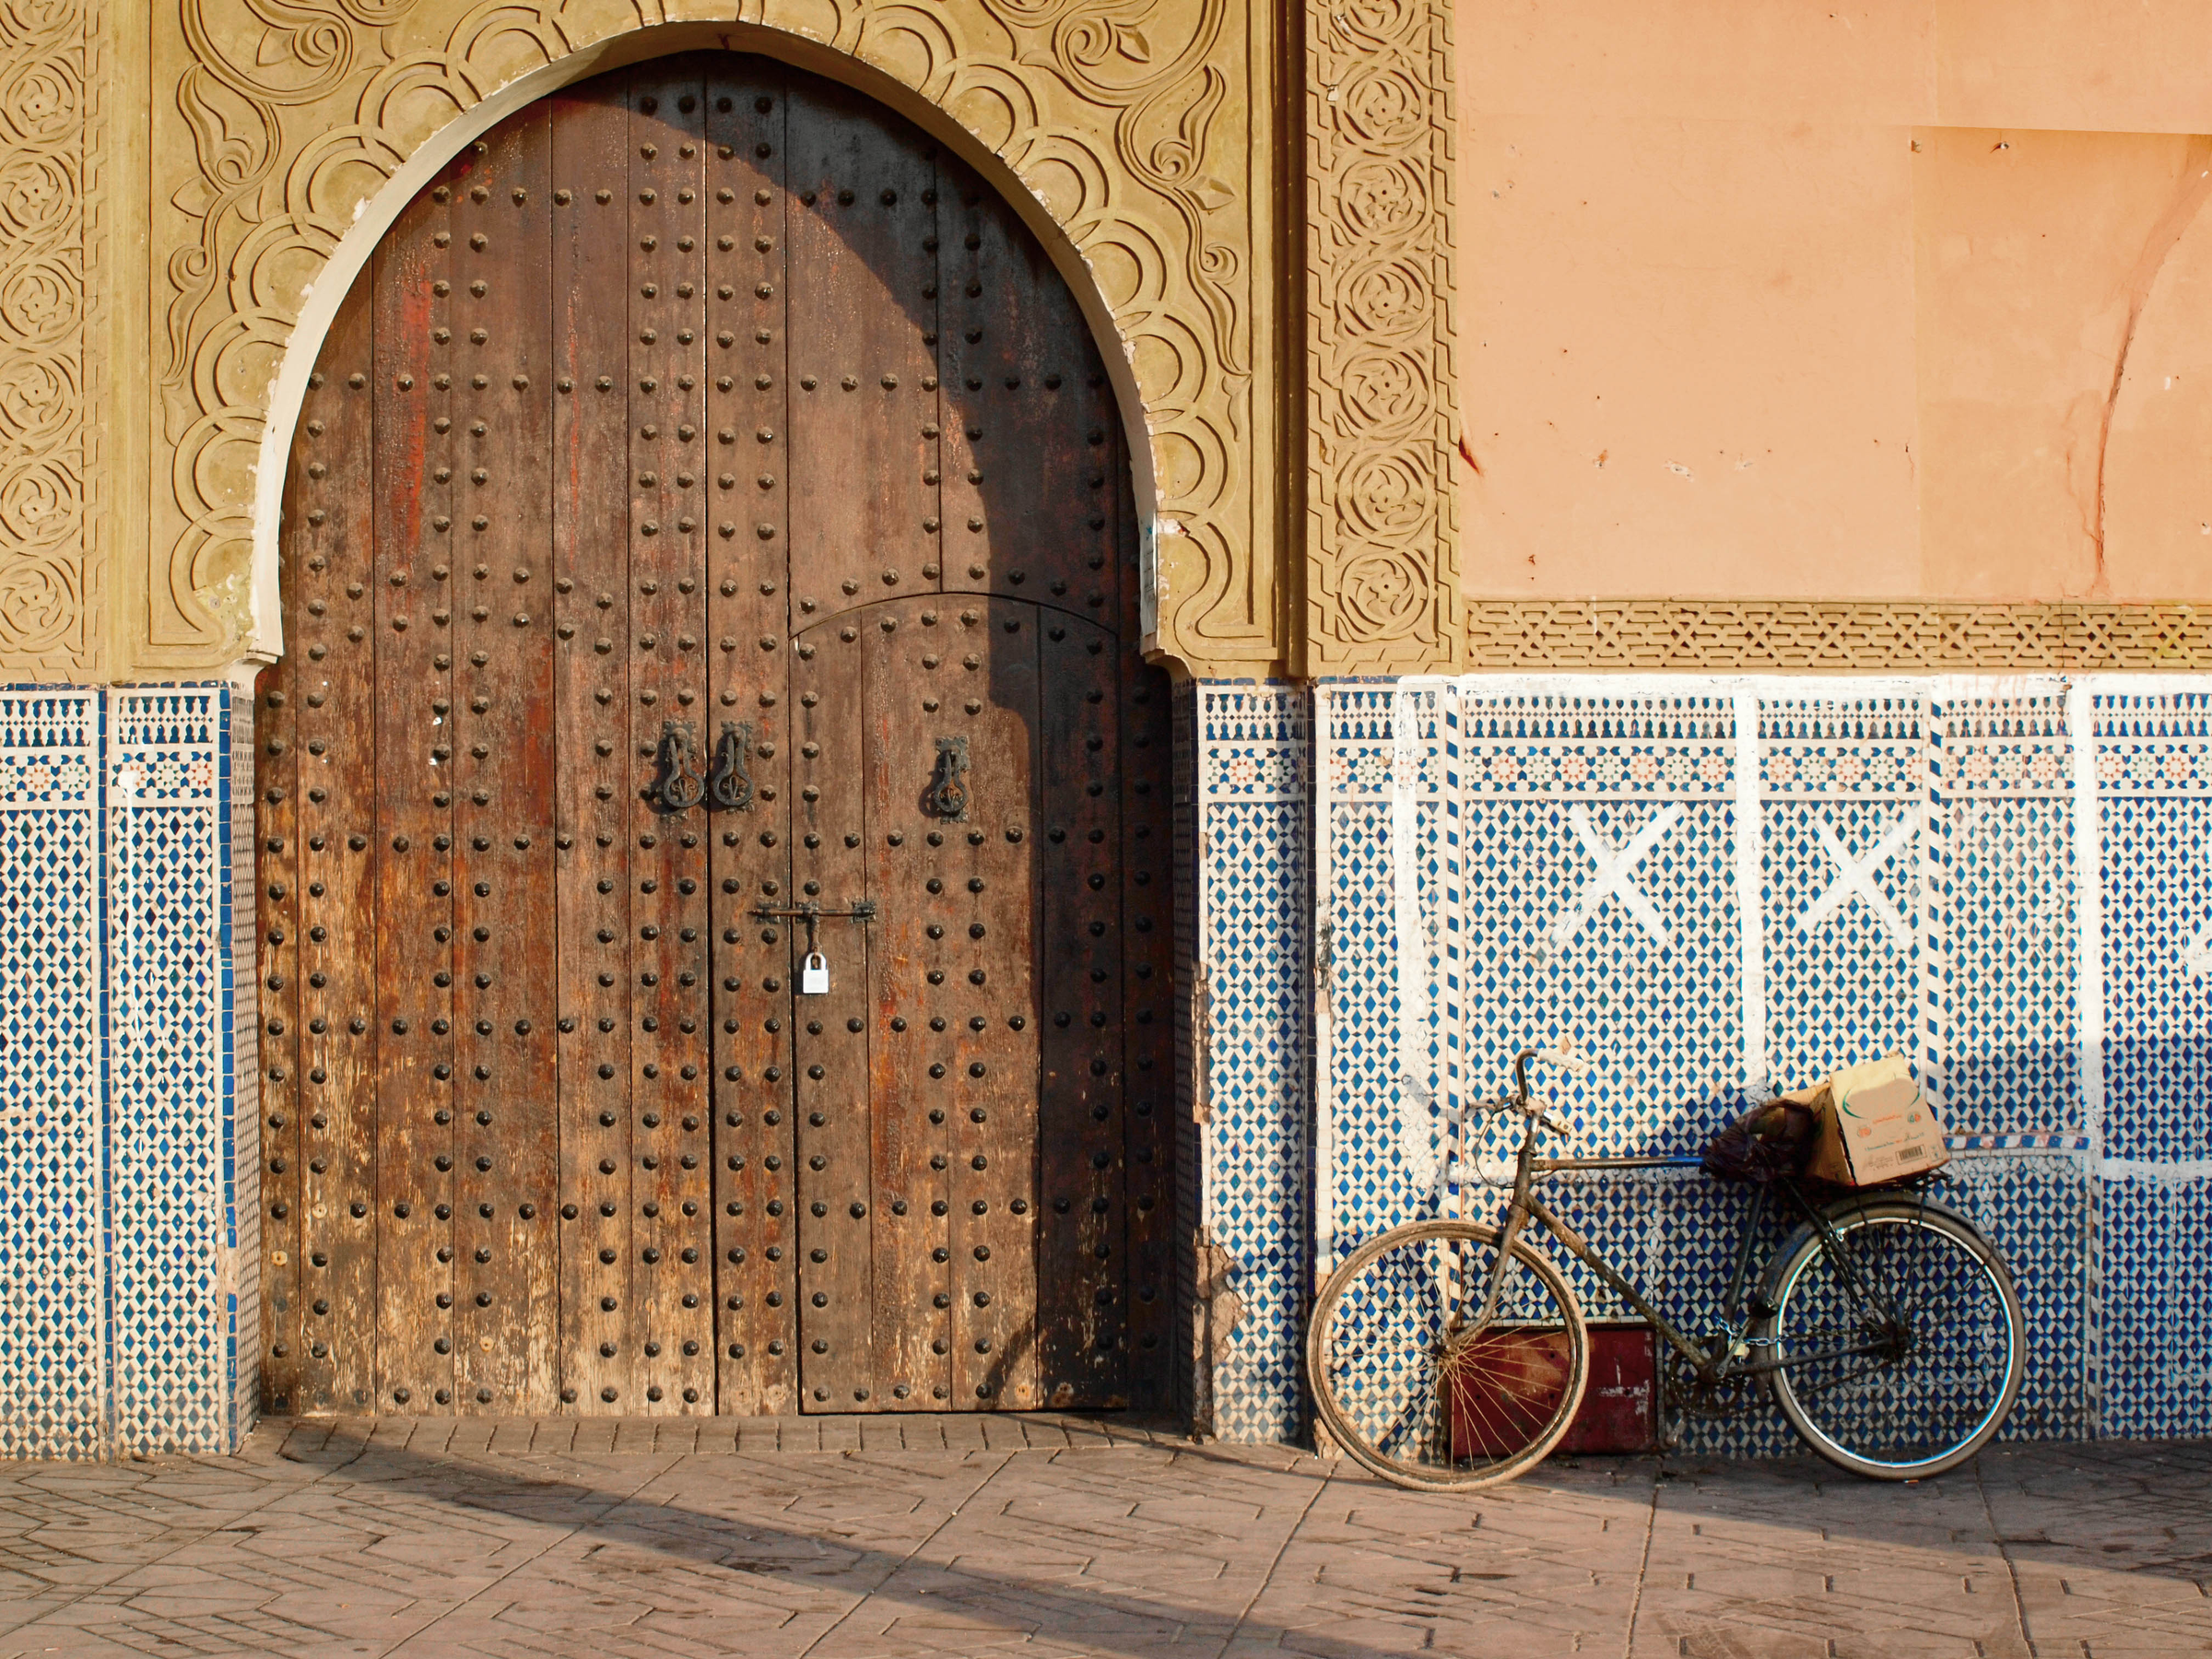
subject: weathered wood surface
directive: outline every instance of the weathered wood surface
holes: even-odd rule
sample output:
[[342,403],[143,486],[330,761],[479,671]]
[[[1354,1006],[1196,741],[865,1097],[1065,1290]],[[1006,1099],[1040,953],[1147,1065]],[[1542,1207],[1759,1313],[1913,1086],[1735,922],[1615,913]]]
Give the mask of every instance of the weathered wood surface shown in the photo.
[[559,1000],[560,1408],[582,1412],[631,1411],[639,1396],[629,1289],[631,1252],[629,814],[642,771],[631,741],[629,522],[628,109],[593,83],[552,100],[554,434],[551,491],[556,629],[557,916],[554,967]]
[[[700,80],[683,59],[641,66],[629,83],[629,172],[631,748],[642,781],[655,776],[655,755],[673,732],[686,768],[702,780],[706,761],[704,544],[699,479],[704,347],[700,336],[704,123]],[[632,911],[632,1279],[643,1411],[712,1412],[714,1382],[711,1127],[712,1103],[706,818],[700,808],[670,812],[634,790],[630,816]]]
[[494,129],[453,168],[453,380],[450,401],[456,436],[452,573],[432,589],[456,658],[453,680],[455,930],[455,1397],[462,1411],[551,1412],[559,1386],[558,979],[544,970],[556,958],[556,731],[553,717],[552,464],[551,105],[539,104]]
[[304,516],[292,563],[306,629],[289,657],[299,726],[299,870],[305,929],[298,959],[301,1127],[306,1164],[300,1198],[297,1269],[316,1328],[309,1333],[295,1411],[371,1409],[376,1387],[377,1218],[355,1212],[376,1191],[377,960],[375,934],[377,753],[369,710],[375,686],[372,461],[373,363],[370,299],[363,287],[348,296],[329,336],[300,430],[325,465],[321,490]]
[[372,573],[376,691],[367,711],[377,755],[376,1028],[378,1032],[377,1128],[378,1401],[426,1410],[453,1406],[453,759],[451,630],[435,623],[432,611],[449,606],[455,462],[449,386],[453,371],[450,182],[441,181],[409,205],[372,261],[374,515]]
[[[923,136],[851,93],[761,60],[664,59],[564,91],[487,133],[404,212],[327,340],[290,465],[285,551],[288,659],[262,688],[261,867],[270,1154],[269,1393],[286,1409],[640,1413],[993,1409],[1160,1398],[1168,1334],[1167,1001],[1171,971],[1164,691],[1135,655],[1135,539],[1110,393],[1073,300],[1011,211]],[[799,994],[806,924],[767,911],[869,903],[876,918],[819,923],[830,991]],[[657,759],[673,725],[679,764],[728,797],[672,812],[656,792]],[[959,812],[927,795],[950,739],[965,742]]]
[[734,757],[711,846],[716,1063],[716,1247],[720,1411],[735,1416],[791,1412],[799,1408],[797,1330],[789,926],[754,912],[790,904],[791,761],[788,433],[784,422],[788,302],[785,159],[789,103],[781,71],[756,62],[751,73],[717,80],[707,114],[709,414],[714,533],[707,544],[712,734],[718,748],[727,736]]

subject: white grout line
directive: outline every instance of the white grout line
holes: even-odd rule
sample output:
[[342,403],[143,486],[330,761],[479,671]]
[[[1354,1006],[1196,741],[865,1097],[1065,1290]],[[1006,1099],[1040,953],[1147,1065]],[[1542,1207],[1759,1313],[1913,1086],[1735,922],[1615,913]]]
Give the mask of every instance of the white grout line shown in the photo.
[[1735,694],[1735,813],[1736,892],[1740,928],[1743,1070],[1744,1088],[1757,1099],[1770,1088],[1764,955],[1763,870],[1764,854],[1759,760],[1759,697],[1754,689],[1740,689]]

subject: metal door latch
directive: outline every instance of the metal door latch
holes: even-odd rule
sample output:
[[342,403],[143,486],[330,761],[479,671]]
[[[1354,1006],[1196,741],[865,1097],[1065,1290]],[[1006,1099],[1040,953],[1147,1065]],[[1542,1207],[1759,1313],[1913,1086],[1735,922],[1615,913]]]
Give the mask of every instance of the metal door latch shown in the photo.
[[850,909],[835,911],[825,910],[813,901],[792,907],[757,906],[751,913],[764,920],[794,919],[802,921],[806,925],[808,956],[818,955],[817,934],[818,922],[825,919],[850,919],[864,924],[876,918],[879,910],[875,900],[863,900],[855,902]]

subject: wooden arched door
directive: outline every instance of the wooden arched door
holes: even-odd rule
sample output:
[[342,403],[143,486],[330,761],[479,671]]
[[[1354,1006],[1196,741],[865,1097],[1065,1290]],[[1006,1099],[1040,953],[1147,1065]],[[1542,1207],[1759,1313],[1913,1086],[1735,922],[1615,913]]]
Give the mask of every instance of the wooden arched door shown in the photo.
[[844,89],[759,58],[720,53],[659,61],[579,86],[522,112],[465,149],[402,214],[339,313],[313,373],[291,455],[283,536],[286,657],[263,677],[260,714],[266,1393],[277,1411],[755,1412],[1147,1405],[1163,1397],[1170,1293],[1170,879],[1167,685],[1136,653],[1135,535],[1112,393],[1070,293],[1007,206],[914,128]]

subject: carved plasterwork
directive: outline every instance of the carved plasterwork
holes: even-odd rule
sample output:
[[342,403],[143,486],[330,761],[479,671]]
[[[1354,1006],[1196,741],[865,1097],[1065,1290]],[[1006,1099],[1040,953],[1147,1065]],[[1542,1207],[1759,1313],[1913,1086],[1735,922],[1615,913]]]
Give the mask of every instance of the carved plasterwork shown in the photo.
[[0,0],[0,661],[12,674],[46,678],[82,677],[100,670],[104,632],[100,566],[90,551],[91,495],[99,457],[87,410],[98,368],[87,278],[96,250],[88,233],[100,160],[97,121],[99,14],[87,0]]
[[[449,153],[468,112],[518,84],[533,92],[643,52],[716,38],[907,95],[914,112],[934,109],[1024,185],[1088,265],[1099,312],[1120,331],[1124,403],[1141,407],[1139,500],[1158,515],[1158,644],[1200,669],[1247,671],[1285,656],[1276,577],[1275,481],[1254,462],[1268,453],[1273,320],[1255,252],[1270,237],[1269,68],[1241,0],[746,0],[711,15],[667,0],[186,0],[156,13],[153,265],[158,401],[151,570],[142,615],[127,624],[147,665],[212,663],[274,644],[273,583],[256,583],[272,494],[253,485],[279,360],[316,277],[365,206],[428,145]],[[640,33],[662,25],[690,29],[686,41]]]
[[1880,673],[1941,671],[2200,669],[2212,666],[2212,606],[2074,603],[2016,605],[1963,601],[1652,600],[1468,601],[1466,666],[1476,670],[1606,669],[1638,671]]
[[1306,13],[1307,514],[1304,666],[1312,675],[1428,670],[1457,666],[1462,638],[1453,453],[1455,446],[1451,0],[1309,0]]

